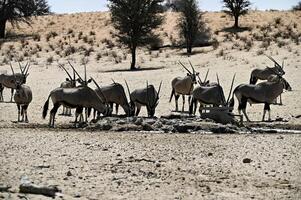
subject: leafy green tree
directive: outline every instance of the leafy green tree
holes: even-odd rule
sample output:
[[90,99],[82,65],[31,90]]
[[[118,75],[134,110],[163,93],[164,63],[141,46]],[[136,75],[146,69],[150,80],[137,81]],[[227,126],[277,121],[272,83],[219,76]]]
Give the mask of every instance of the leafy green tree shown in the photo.
[[24,22],[28,24],[30,24],[30,18],[33,16],[44,15],[49,13],[49,7],[46,1],[44,0],[0,0],[0,38],[4,38],[5,36],[6,23],[9,21],[13,26],[18,25],[18,22]]
[[234,28],[238,28],[239,26],[239,17],[248,13],[251,3],[249,0],[222,0],[222,4],[223,3],[226,10],[223,11],[233,17],[235,21]]
[[131,68],[129,69],[133,70],[136,69],[136,51],[137,47],[141,46],[148,45],[158,36],[153,33],[154,28],[155,30],[158,26],[162,24],[163,18],[159,13],[163,12],[162,11],[162,4],[163,0],[109,0],[109,8],[111,12],[111,16],[113,24],[118,33],[116,34],[119,42],[125,45],[130,49],[132,57]]

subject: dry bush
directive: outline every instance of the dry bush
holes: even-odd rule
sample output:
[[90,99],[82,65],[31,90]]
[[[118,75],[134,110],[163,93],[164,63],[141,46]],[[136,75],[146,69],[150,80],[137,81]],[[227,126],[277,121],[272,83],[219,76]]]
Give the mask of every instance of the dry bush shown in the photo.
[[96,56],[96,60],[98,61],[102,58],[102,54],[101,53],[97,53]]
[[259,55],[263,55],[264,53],[264,51],[260,49],[260,51],[259,49],[256,53],[259,57]]
[[49,64],[53,63],[53,59],[54,61],[53,56],[51,56],[46,59],[46,63]]
[[52,32],[47,33],[45,37],[47,42],[52,38],[54,38],[59,35],[54,31],[50,31]]
[[73,54],[76,53],[76,48],[75,47],[70,45],[71,46],[69,46],[64,50],[63,54],[65,57]]
[[39,41],[38,42],[41,40],[41,36],[38,34],[34,34],[33,36],[33,40],[35,41]]

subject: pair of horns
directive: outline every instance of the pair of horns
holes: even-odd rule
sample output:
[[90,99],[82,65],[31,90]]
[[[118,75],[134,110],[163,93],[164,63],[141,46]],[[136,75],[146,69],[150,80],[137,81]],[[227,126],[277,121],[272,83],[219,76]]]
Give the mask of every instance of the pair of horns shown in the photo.
[[125,82],[128,92],[130,100],[131,102],[131,95],[129,86],[126,80],[125,81]]
[[275,66],[276,66],[283,71],[284,69],[284,61],[283,59],[282,66],[274,59],[270,56],[266,55],[273,63],[274,61]]
[[[155,100],[154,105],[157,104],[157,103],[159,99],[159,95],[161,90],[162,82],[161,80],[158,90],[157,95]],[[150,101],[148,93],[148,82],[147,80],[146,94],[148,102],[149,104]]]
[[70,79],[71,80],[75,80],[75,72],[73,69],[73,79],[70,74],[62,64],[58,64],[60,68],[64,70],[67,74]]
[[195,74],[195,70],[193,66],[189,60],[189,62],[192,69],[193,73],[180,61],[179,60],[179,64],[190,74]]
[[98,88],[100,93],[106,104],[107,104],[107,100],[101,89],[99,85],[94,79],[93,77],[90,77],[91,79],[97,87]]
[[[236,72],[233,77],[230,89],[228,97],[226,103],[225,101],[226,105],[228,105],[230,98],[230,97],[232,93],[233,88],[236,75]],[[216,74],[218,85],[219,86],[220,86],[220,82],[219,79],[218,74]],[[223,92],[219,91],[221,96],[222,98],[222,93]]]
[[75,69],[72,64],[71,64],[69,60],[68,59],[68,63],[79,78],[79,79],[87,85],[87,79],[86,68],[86,64],[84,64],[85,73],[84,71],[84,73],[85,79],[83,79]]
[[201,86],[203,82],[204,84],[207,80],[209,72],[209,69],[208,69],[205,76],[204,82],[201,80],[200,75],[197,75],[197,76],[199,80],[199,83]]
[[20,70],[22,75],[27,76],[28,74],[29,69],[30,65],[30,64],[31,63],[27,62],[24,68],[22,69],[21,63],[19,62],[18,62]]

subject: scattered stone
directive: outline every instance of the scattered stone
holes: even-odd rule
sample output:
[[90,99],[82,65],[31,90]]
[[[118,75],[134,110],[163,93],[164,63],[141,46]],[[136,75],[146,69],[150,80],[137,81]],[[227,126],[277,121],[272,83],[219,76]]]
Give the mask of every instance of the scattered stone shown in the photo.
[[138,126],[142,125],[143,121],[143,119],[141,118],[137,118],[137,120],[133,123]]
[[161,167],[161,164],[158,162],[156,162],[156,167]]
[[219,127],[214,127],[210,128],[210,131],[214,133],[236,133],[237,131],[227,126],[217,126]]
[[72,175],[71,171],[68,171],[66,175],[68,176],[72,176]]
[[209,152],[211,153],[208,153],[208,156],[213,156],[213,153]]
[[79,193],[77,193],[73,196],[76,198],[80,198],[81,196],[81,194]]
[[113,127],[111,122],[108,120],[102,120],[101,122],[100,120],[96,126],[97,129],[104,130],[106,131],[112,129],[112,127]]
[[40,194],[45,196],[54,197],[55,197],[57,192],[61,192],[61,190],[56,186],[39,186],[34,184],[30,182],[26,176],[22,176],[21,181],[21,183],[19,187],[20,193],[21,193]]
[[243,163],[251,163],[253,161],[249,158],[244,158],[243,161]]
[[12,187],[9,185],[7,185],[0,183],[0,192],[6,192]]
[[142,129],[145,131],[154,131],[155,130],[153,126],[150,124],[146,123],[142,123]]

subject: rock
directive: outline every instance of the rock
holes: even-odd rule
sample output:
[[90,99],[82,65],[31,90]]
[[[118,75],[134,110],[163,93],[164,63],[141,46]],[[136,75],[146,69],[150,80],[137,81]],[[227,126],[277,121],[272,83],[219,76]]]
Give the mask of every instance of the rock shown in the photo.
[[0,192],[7,192],[11,187],[11,186],[0,183]]
[[72,175],[71,171],[68,171],[66,175],[68,176],[72,176]]
[[188,133],[192,131],[192,130],[196,130],[197,128],[195,127],[198,127],[192,124],[180,124],[178,125],[174,125],[174,130],[175,128],[176,132],[183,133]]
[[97,123],[99,124],[96,125],[96,129],[97,128],[101,130],[108,130],[112,129],[113,126],[112,125],[111,121],[107,120],[103,120]]
[[155,128],[159,129],[163,127],[163,125],[160,121],[156,121],[153,125]]
[[243,161],[243,163],[251,163],[253,161],[249,158],[244,158]]
[[213,153],[209,152],[211,153],[208,153],[208,156],[213,156]]
[[155,130],[153,126],[147,123],[143,123],[142,125],[142,129],[145,131],[154,131]]
[[55,197],[57,192],[61,192],[61,190],[56,186],[39,186],[34,184],[30,182],[26,176],[22,176],[21,181],[21,183],[19,187],[20,193],[21,193],[40,194],[45,196],[54,197]]
[[214,127],[210,128],[210,131],[214,133],[236,133],[236,130],[234,130],[231,128],[227,126],[217,126],[219,127]]
[[153,118],[148,118],[150,119],[145,119],[144,122],[150,125],[152,125],[156,123],[157,121],[157,120]]
[[156,162],[156,167],[161,167],[161,164],[158,162]]
[[143,121],[143,119],[141,118],[137,118],[137,120],[133,123],[138,126],[142,125]]
[[140,126],[138,126],[134,124],[127,124],[123,125],[119,125],[112,128],[112,131],[122,132],[127,131],[141,131],[142,129],[142,127]]

